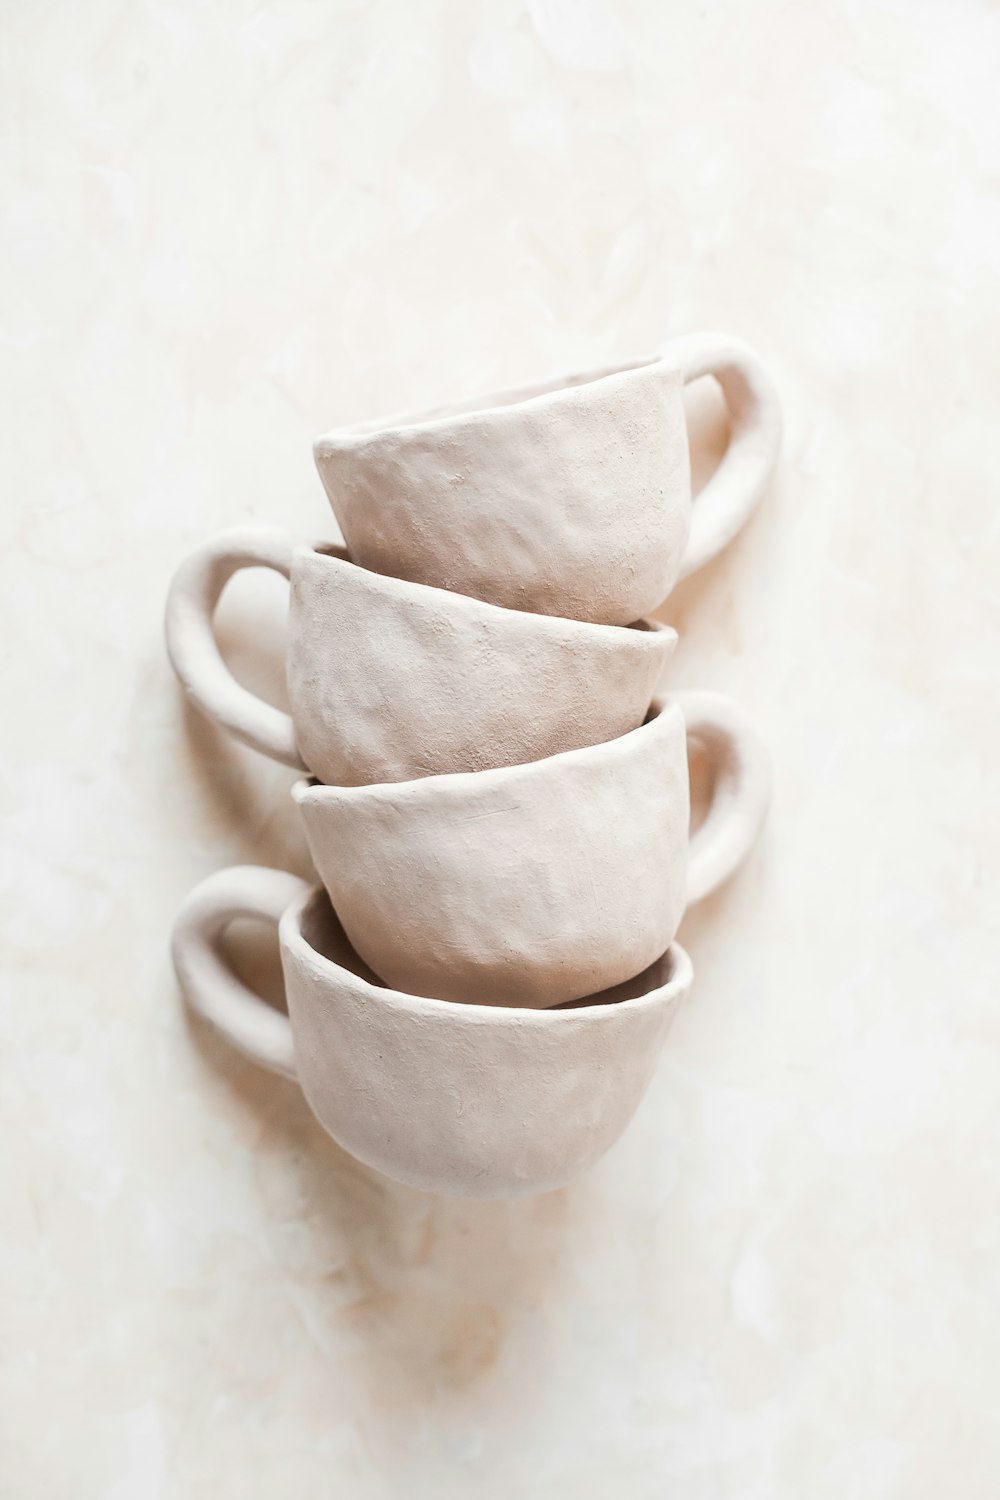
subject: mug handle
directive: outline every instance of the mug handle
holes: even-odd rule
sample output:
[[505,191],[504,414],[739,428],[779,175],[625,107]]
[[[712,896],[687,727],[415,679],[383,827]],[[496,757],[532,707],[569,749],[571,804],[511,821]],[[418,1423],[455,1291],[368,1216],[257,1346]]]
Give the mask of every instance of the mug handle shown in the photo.
[[768,754],[757,732],[733,702],[725,696],[707,691],[681,691],[670,694],[684,715],[688,736],[706,748],[714,767],[715,781],[711,802],[706,817],[690,838],[687,889],[687,905],[701,901],[735,873],[754,845],[760,833],[769,802],[771,778]]
[[299,752],[291,717],[237,682],[220,653],[213,630],[213,615],[225,585],[236,572],[247,567],[269,567],[289,579],[294,541],[285,531],[267,526],[250,526],[226,531],[195,550],[179,566],[169,588],[165,619],[166,646],[171,663],[190,700],[208,717],[215,720],[239,741],[282,763],[304,772],[308,770]]
[[699,334],[673,339],[662,355],[667,363],[679,369],[685,384],[707,375],[714,377],[722,388],[731,423],[730,442],[717,470],[694,501],[690,534],[679,577],[683,580],[717,555],[738,534],[758,505],[777,461],[782,425],[780,404],[771,378],[757,355],[739,340],[720,334]]
[[293,1080],[297,1079],[292,1030],[288,1016],[273,1009],[236,977],[219,952],[218,941],[228,922],[239,917],[267,919],[276,926],[287,907],[309,889],[307,883],[288,873],[257,866],[237,866],[211,874],[186,896],[175,919],[170,946],[174,967],[187,1004],[249,1060]]

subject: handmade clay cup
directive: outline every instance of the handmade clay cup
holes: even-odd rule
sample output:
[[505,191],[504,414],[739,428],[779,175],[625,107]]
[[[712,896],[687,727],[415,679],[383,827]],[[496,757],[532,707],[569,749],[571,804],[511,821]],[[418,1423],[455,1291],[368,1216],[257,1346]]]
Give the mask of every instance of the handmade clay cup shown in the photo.
[[[382,986],[351,949],[324,892],[278,871],[243,866],[210,876],[189,895],[177,916],[173,937],[174,962],[187,1002],[246,1056],[300,1083],[316,1116],[335,1141],[355,1157],[389,1177],[431,1192],[478,1197],[508,1197],[560,1187],[594,1164],[619,1138],[645,1092],[676,1008],[691,985],[691,964],[684,951],[675,945],[636,980],[570,1011],[539,1011],[468,1006],[395,992]],[[229,920],[254,916],[277,924],[289,1016],[268,1006],[238,979],[221,956],[218,939]]]
[[[613,739],[642,723],[677,633],[653,621],[628,628],[592,624],[501,608],[451,592],[378,575],[348,561],[343,549],[325,544],[298,547],[285,532],[261,526],[229,531],[206,544],[182,563],[171,584],[166,613],[167,646],[175,670],[194,704],[244,742],[284,763],[311,771],[319,780],[347,786],[506,766]],[[286,673],[292,716],[258,698],[235,680],[221,656],[212,631],[212,615],[224,585],[236,570],[248,566],[269,566],[291,580]]]
[[[301,782],[293,789],[317,869],[354,950],[393,988],[438,999],[536,1008],[557,1005],[623,982],[652,963],[674,939],[686,902],[698,900],[730,876],[754,843],[766,808],[769,781],[767,756],[753,730],[729,701],[714,694],[686,694],[654,705],[646,724],[612,741],[514,767],[363,787],[340,787]],[[713,797],[703,824],[689,838],[687,733],[706,745],[716,771]]]
[[[770,379],[753,351],[729,336],[706,334],[675,340],[660,357],[641,359],[386,422],[336,429],[314,441],[316,465],[353,560],[376,572],[464,593],[505,607],[611,624],[628,624],[658,607],[677,580],[703,565],[733,538],[754,510],[775,464],[780,441],[780,408]],[[683,394],[685,384],[707,374],[719,381],[728,405],[732,435],[722,463],[693,506]]]

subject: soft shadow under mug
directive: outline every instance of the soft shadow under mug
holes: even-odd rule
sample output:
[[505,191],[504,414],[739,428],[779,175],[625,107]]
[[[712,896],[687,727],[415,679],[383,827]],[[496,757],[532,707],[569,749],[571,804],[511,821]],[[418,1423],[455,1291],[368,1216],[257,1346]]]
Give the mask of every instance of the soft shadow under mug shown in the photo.
[[[324,782],[350,786],[517,764],[615,738],[642,723],[677,635],[661,623],[641,621],[631,628],[587,623],[503,608],[447,591],[382,576],[350,562],[342,548],[329,544],[299,545],[283,530],[252,525],[224,533],[200,547],[180,565],[171,584],[166,611],[166,638],[171,662],[191,701],[241,741]],[[256,696],[236,681],[221,656],[212,631],[212,614],[227,580],[241,567],[272,567],[291,581],[285,670],[292,716]]]
[[[353,560],[374,571],[471,595],[506,607],[624,626],[656,609],[676,583],[716,555],[737,533],[755,508],[773,469],[780,444],[781,410],[769,376],[752,349],[726,335],[704,334],[675,339],[662,354],[393,420],[335,429],[316,439],[313,456]],[[731,436],[726,455],[693,506],[683,386],[706,374],[719,381],[729,409]]]
[[[301,782],[293,787],[316,868],[354,950],[392,988],[444,1000],[526,1007],[552,1007],[626,981],[667,950],[687,904],[707,895],[732,874],[756,841],[769,797],[769,761],[757,734],[731,701],[716,694],[685,692],[654,702],[647,722],[614,740],[512,767],[369,786],[335,786]],[[708,814],[689,839],[688,735],[705,746],[715,771]]]
[[[620,1137],[647,1088],[674,1013],[691,985],[691,961],[676,944],[631,983],[566,1011],[538,1011],[468,1006],[395,992],[382,986],[351,948],[324,892],[280,871],[239,866],[210,876],[187,897],[176,919],[171,945],[176,971],[189,1004],[250,1059],[299,1082],[315,1115],[335,1141],[360,1161],[397,1180],[434,1193],[486,1198],[517,1196],[559,1188],[595,1163]],[[234,918],[261,918],[277,924],[289,1015],[272,1009],[237,978],[221,955],[218,939]]]

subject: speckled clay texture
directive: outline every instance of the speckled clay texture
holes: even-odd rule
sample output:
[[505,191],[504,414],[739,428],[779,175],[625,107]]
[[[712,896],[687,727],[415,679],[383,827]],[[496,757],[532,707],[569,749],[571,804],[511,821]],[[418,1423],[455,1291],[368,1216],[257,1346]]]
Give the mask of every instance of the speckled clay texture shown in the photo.
[[[328,783],[348,786],[513,765],[615,738],[642,723],[677,636],[660,623],[642,622],[632,629],[597,625],[504,609],[456,594],[371,573],[347,560],[343,548],[296,546],[286,533],[262,527],[233,529],[203,546],[181,565],[172,583],[167,608],[167,644],[175,669],[193,703],[245,742]],[[223,661],[212,633],[211,616],[223,586],[236,567],[257,564],[291,576],[286,669],[291,718],[238,684]]]
[[582,374],[438,411],[326,434],[313,444],[317,467],[354,560],[377,571],[452,589],[513,608],[626,625],[660,604],[683,571],[691,523],[691,485],[683,391],[685,381],[717,370],[730,403],[734,434],[727,456],[699,501],[695,561],[700,565],[724,545],[752,511],[774,466],[780,435],[780,413],[768,377],[753,352],[726,336],[702,335],[679,342],[661,358]]
[[[687,896],[689,797],[685,714],[676,702],[655,703],[648,723],[609,743],[503,769],[376,786],[341,788],[300,782],[294,789],[315,864],[354,949],[388,984],[413,993],[458,1001],[536,1007],[557,1005],[627,980],[665,951],[677,931]],[[712,808],[692,840],[691,885],[701,896],[732,872],[757,837],[767,800],[767,759],[751,727],[724,701],[719,713],[714,694],[688,695],[691,733],[704,735],[719,757]]]
[[[354,954],[324,892],[280,872],[246,867],[217,872],[190,894],[177,917],[173,941],[174,959],[188,1002],[252,1059],[299,1080],[315,1114],[337,1142],[363,1162],[391,1178],[435,1193],[486,1198],[519,1196],[560,1187],[597,1162],[623,1132],[648,1085],[671,1020],[691,981],[691,962],[676,944],[628,987],[592,997],[592,1003],[562,1013],[457,1005],[387,990]],[[222,929],[236,916],[259,916],[278,922],[289,1019],[269,1008],[233,975],[215,948]]]

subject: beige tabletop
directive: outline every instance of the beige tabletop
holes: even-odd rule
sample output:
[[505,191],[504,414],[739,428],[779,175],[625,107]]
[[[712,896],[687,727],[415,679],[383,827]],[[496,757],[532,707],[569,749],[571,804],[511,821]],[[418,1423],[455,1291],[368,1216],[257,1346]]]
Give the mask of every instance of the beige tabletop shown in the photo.
[[[1000,1481],[1000,1200],[997,760],[1000,225],[997,68],[1000,10],[983,2],[517,0],[22,2],[0,14],[2,353],[0,991],[0,1494],[13,1500],[609,1500],[994,1500]],[[175,904],[202,874],[240,860],[308,870],[285,771],[235,746],[182,707],[160,640],[164,589],[177,560],[214,529],[256,518],[334,536],[309,443],[329,426],[624,356],[702,328],[732,329],[760,350],[781,386],[788,432],[780,477],[745,535],[661,611],[683,634],[669,680],[738,695],[773,746],[776,800],[763,844],[739,879],[684,924],[697,979],[647,1099],[622,1143],[577,1187],[508,1206],[436,1200],[386,1183],[327,1142],[293,1087],[244,1065],[181,1013],[165,947]],[[279,689],[283,585],[246,576],[220,612],[228,651],[247,680]],[[699,477],[725,439],[716,399],[695,391],[691,418]]]

